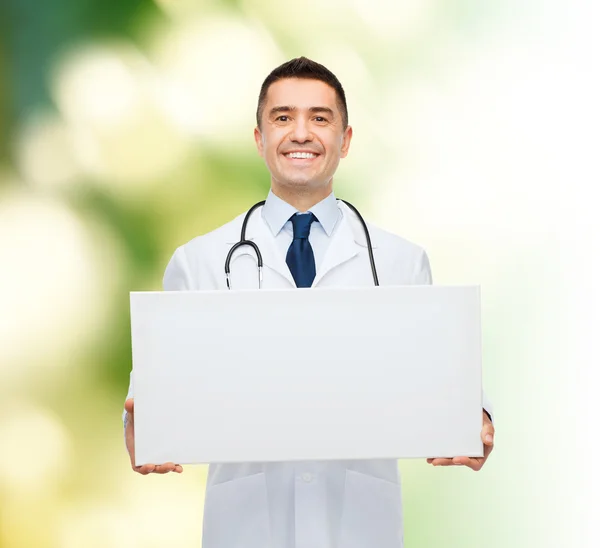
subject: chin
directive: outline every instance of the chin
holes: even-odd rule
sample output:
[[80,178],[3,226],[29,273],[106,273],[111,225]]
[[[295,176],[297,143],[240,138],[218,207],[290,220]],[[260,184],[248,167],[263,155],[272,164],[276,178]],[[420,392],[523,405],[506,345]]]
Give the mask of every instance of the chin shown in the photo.
[[280,180],[280,185],[296,189],[305,187],[309,188],[317,186],[312,180],[305,178],[298,177],[294,178],[286,178]]
[[289,186],[312,188],[317,186],[319,185],[310,180],[302,179],[293,179],[288,181]]
[[295,191],[303,190],[308,191],[313,191],[322,189],[328,186],[329,182],[320,178],[318,179],[312,178],[306,174],[296,174],[286,177],[281,177],[276,179],[279,186],[288,188]]

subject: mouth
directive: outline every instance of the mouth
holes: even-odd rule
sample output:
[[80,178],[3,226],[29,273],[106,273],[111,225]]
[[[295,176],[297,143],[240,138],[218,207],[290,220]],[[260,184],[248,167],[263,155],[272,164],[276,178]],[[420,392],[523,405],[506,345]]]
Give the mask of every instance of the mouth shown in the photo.
[[295,162],[309,162],[316,159],[320,156],[319,154],[314,152],[298,151],[292,151],[283,154],[284,157]]

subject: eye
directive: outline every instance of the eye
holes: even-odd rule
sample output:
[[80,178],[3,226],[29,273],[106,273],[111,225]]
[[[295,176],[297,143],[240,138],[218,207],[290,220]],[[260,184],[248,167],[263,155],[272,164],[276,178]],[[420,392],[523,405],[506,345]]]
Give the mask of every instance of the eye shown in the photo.
[[328,121],[325,117],[319,116],[318,116],[313,119],[318,123],[327,123]]
[[289,119],[290,118],[286,115],[281,115],[276,118],[276,121],[287,122]]

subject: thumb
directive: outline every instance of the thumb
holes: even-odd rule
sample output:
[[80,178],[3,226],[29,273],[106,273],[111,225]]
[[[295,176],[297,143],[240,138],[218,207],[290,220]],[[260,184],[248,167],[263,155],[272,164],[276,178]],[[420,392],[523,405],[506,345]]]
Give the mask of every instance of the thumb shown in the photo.
[[482,440],[484,444],[489,446],[493,445],[494,437],[494,427],[490,424],[485,424],[482,430],[481,435]]
[[133,415],[134,409],[134,399],[132,398],[126,400],[124,408],[125,408],[125,411],[131,415]]

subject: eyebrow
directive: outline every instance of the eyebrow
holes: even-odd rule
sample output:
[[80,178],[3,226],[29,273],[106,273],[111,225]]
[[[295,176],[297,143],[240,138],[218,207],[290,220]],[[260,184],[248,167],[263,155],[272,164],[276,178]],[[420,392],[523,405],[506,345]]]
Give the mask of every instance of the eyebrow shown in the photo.
[[[299,110],[293,106],[276,106],[271,109],[269,113],[270,116],[280,113],[289,112],[293,112]],[[323,106],[315,106],[308,109],[310,113],[324,113],[328,114],[332,117],[335,117],[335,113],[331,108]]]

